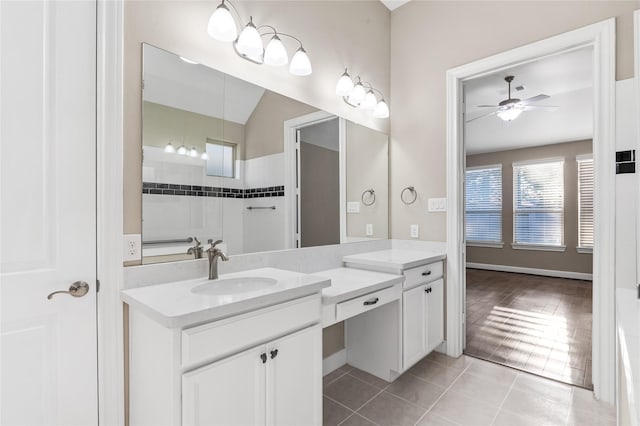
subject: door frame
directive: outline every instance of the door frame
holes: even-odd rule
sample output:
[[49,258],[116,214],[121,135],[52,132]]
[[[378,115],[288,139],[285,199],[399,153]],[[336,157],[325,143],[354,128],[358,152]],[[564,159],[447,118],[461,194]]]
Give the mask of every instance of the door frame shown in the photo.
[[[323,111],[318,111],[284,121],[284,177],[285,193],[284,197],[285,207],[285,249],[296,248],[297,234],[294,230],[296,222],[299,218],[296,181],[297,182],[298,157],[296,151],[296,134],[299,129],[337,118],[339,119],[339,152],[342,153],[346,147],[346,125],[344,119],[334,114]],[[340,222],[341,242],[343,242],[343,232],[346,232],[346,160],[345,155],[339,155],[339,166],[340,174],[339,178],[340,194]]]
[[120,292],[123,288],[123,200],[123,51],[124,0],[97,0],[97,106],[96,110],[97,168],[97,274],[100,285],[97,295],[98,359],[98,420],[101,425],[125,425],[125,391],[123,303],[120,299]]
[[615,149],[615,18],[607,20],[520,47],[448,70],[446,75],[447,87],[447,267],[447,355],[460,356],[463,350],[465,329],[464,318],[465,266],[463,185],[464,181],[463,108],[461,98],[463,81],[478,77],[578,47],[593,46],[594,82],[594,120],[593,139],[596,181],[595,186],[595,238],[598,242],[593,252],[593,330],[592,343],[594,391],[596,398],[612,403],[615,399],[615,257],[615,178],[613,164]]

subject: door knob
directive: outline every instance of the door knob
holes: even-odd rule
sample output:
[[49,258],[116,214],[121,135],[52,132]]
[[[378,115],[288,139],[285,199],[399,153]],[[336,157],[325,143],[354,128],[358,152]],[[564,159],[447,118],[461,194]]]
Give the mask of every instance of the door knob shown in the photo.
[[50,293],[47,297],[50,301],[54,295],[63,293],[68,294],[74,297],[81,297],[87,294],[89,290],[89,286],[86,282],[82,281],[76,281],[70,285],[69,290],[63,291],[57,291]]

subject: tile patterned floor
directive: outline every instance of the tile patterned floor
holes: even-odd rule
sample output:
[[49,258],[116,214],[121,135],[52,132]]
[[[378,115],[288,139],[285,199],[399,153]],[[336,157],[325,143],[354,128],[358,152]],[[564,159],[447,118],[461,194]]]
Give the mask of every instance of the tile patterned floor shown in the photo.
[[585,281],[510,273],[467,269],[467,339],[466,354],[506,365],[567,383],[592,389],[591,374],[592,283]]
[[383,426],[425,425],[442,426],[521,426],[564,425],[589,426],[593,425],[614,426],[616,422],[614,408],[594,400],[590,391],[549,380],[499,365],[463,355],[456,359],[434,352],[422,360],[391,384],[367,373],[346,365],[324,377],[324,426],[376,425]]

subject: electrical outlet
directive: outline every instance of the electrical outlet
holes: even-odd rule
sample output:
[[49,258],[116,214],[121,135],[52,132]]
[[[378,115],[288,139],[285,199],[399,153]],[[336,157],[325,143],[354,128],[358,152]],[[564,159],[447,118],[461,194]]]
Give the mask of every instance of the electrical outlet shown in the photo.
[[123,237],[123,261],[135,261],[141,259],[141,234],[124,234]]
[[417,224],[412,224],[410,227],[410,237],[413,238],[419,238],[419,225]]
[[354,202],[347,202],[347,213],[359,213],[360,211],[360,202],[356,201]]
[[371,224],[366,224],[366,236],[373,236],[373,225]]

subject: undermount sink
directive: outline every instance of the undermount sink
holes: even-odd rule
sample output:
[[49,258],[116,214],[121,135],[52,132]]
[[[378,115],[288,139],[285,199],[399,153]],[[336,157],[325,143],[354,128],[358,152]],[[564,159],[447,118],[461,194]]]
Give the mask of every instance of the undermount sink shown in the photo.
[[212,280],[197,286],[190,291],[193,293],[207,295],[226,295],[256,291],[264,289],[276,284],[277,280],[271,278],[259,277],[240,277],[236,278],[232,278]]

